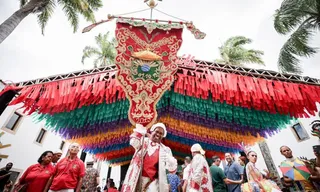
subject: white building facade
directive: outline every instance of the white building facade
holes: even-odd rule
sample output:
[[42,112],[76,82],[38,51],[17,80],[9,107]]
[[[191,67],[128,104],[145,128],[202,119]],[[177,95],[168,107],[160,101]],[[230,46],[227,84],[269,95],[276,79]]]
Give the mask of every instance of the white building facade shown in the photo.
[[[17,105],[13,106],[8,106],[0,116],[0,133],[4,131],[4,135],[0,136],[0,141],[3,145],[7,144],[11,144],[11,146],[6,148],[0,149],[0,154],[7,155],[9,156],[0,160],[0,167],[4,167],[7,163],[12,162],[14,167],[12,169],[13,173],[10,179],[15,182],[31,164],[35,164],[42,153],[47,150],[54,151],[61,149],[63,153],[62,157],[66,156],[70,144],[58,135],[48,130],[45,126],[45,122],[35,123],[33,117],[23,113],[22,105]],[[101,186],[104,186],[108,173],[108,164],[104,162],[102,163],[95,163],[94,167],[99,169],[100,171]],[[120,180],[120,166],[112,168],[111,176],[118,186]],[[84,162],[94,161],[92,155],[88,154],[87,155]],[[0,91],[5,87],[0,79]],[[81,153],[79,152],[78,156],[80,157]]]
[[[285,158],[281,155],[280,151],[280,147],[284,145],[288,146],[292,149],[294,157],[300,157],[315,158],[312,146],[316,145],[320,145],[319,138],[311,135],[311,122],[315,120],[319,120],[320,118],[318,114],[309,118],[301,118],[287,126],[287,128],[283,130],[279,133],[265,140],[266,141],[270,150],[273,161],[278,170],[279,175],[282,176],[281,172],[278,166]],[[251,148],[258,153],[258,159],[257,166],[262,169],[265,169],[266,167],[265,161],[263,160],[261,152],[258,145],[256,145]],[[320,109],[320,105],[318,105],[318,109]],[[299,122],[300,126],[298,124]]]
[[12,171],[21,176],[22,172],[31,165],[37,163],[38,159],[43,152],[48,150],[55,151],[59,149],[63,151],[63,156],[66,155],[69,144],[60,137],[48,131],[44,125],[44,123],[34,123],[31,116],[26,116],[18,106],[8,106],[5,110],[0,117],[0,132],[4,132],[4,135],[0,138],[1,144],[11,144],[11,146],[0,150],[0,154],[8,155],[9,158],[1,159],[0,166],[3,167],[9,162],[13,162],[13,167]]

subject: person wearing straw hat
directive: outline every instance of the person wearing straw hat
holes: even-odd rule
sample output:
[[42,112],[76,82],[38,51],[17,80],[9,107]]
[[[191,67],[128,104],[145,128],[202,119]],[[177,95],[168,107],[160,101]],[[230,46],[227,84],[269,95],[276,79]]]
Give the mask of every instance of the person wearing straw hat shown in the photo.
[[185,191],[192,192],[213,192],[212,181],[209,169],[209,166],[205,158],[205,152],[200,145],[201,144],[194,144],[191,148],[191,150],[193,158],[191,162],[190,169],[189,178],[188,176],[187,190]]
[[147,129],[143,126],[137,123],[133,134],[130,135],[130,144],[135,150],[135,154],[134,154],[127,172],[122,188],[121,192],[133,192],[137,191],[142,192],[169,192],[169,187],[167,179],[166,170],[172,164],[174,164],[172,153],[170,148],[161,143],[162,139],[167,136],[166,126],[162,123],[157,123],[152,126],[150,130],[150,134],[147,134]]

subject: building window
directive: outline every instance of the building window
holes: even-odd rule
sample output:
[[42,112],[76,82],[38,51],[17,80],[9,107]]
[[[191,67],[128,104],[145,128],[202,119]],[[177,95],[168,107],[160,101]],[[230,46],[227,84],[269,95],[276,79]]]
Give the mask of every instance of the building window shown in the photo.
[[306,140],[310,138],[307,132],[304,127],[303,127],[301,123],[297,123],[295,124],[291,127],[294,134],[298,142],[299,140],[299,142],[302,141]]
[[62,141],[60,145],[60,148],[58,149],[63,150],[64,144],[65,146],[65,141]]
[[14,131],[18,123],[22,116],[16,112],[14,112],[14,113],[9,120],[5,126],[5,128],[9,129],[10,130]]
[[46,133],[46,130],[42,128],[40,131],[36,140],[37,143],[42,143],[43,141],[43,139]]

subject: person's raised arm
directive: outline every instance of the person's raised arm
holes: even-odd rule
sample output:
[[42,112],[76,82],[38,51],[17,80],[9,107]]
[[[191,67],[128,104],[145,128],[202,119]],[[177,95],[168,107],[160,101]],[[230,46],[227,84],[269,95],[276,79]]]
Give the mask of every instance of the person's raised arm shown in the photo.
[[9,176],[10,176],[11,173],[10,172],[6,174],[1,176],[0,175],[0,180],[2,180]]
[[139,124],[136,124],[136,128],[133,131],[135,132],[130,135],[130,145],[136,149],[134,150],[138,150],[140,149],[142,145],[141,146],[142,142],[142,139],[145,135],[147,131],[146,128]]

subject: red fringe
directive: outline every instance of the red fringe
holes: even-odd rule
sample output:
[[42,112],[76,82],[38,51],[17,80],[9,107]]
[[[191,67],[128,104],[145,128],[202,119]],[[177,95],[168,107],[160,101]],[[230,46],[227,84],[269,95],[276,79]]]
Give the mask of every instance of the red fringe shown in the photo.
[[320,101],[320,87],[318,86],[267,80],[265,79],[226,73],[214,71],[209,71],[210,74],[202,74],[206,78],[202,78],[186,75],[186,73],[181,74],[177,74],[177,79],[174,85],[174,91],[189,96],[204,99],[208,99],[209,90],[212,95],[213,101],[218,101],[223,102],[224,100],[227,104],[253,109],[265,111],[272,113],[289,114],[294,117],[298,118],[310,116],[306,112],[314,116],[317,110],[316,103]]
[[29,115],[38,109],[40,113],[47,113],[51,114],[65,111],[69,111],[86,106],[93,104],[101,104],[102,102],[111,103],[115,102],[117,100],[122,100],[126,98],[124,92],[120,86],[116,81],[116,79],[108,79],[105,81],[100,81],[106,74],[104,73],[85,77],[54,82],[25,87],[20,91],[20,95],[9,104],[12,105],[24,102],[24,106]]
[[[209,99],[209,93],[214,101],[226,102],[231,105],[265,111],[272,113],[289,114],[294,117],[298,118],[310,116],[307,114],[314,115],[317,111],[316,102],[320,102],[320,87],[318,86],[267,80],[265,79],[226,73],[215,71],[207,71],[207,74],[192,72],[193,76],[187,75],[189,71],[183,69],[183,74],[176,74],[176,80],[174,83],[174,91],[181,94],[203,99]],[[84,77],[24,87],[22,89],[19,96],[10,103],[12,105],[24,102],[24,106],[30,114],[36,110],[42,113],[47,113],[51,114],[65,111],[69,111],[92,104],[109,103],[126,99],[124,92],[116,80],[111,78],[103,80],[107,73],[103,73]],[[3,92],[13,89],[19,89],[11,86],[11,88],[7,87]]]

